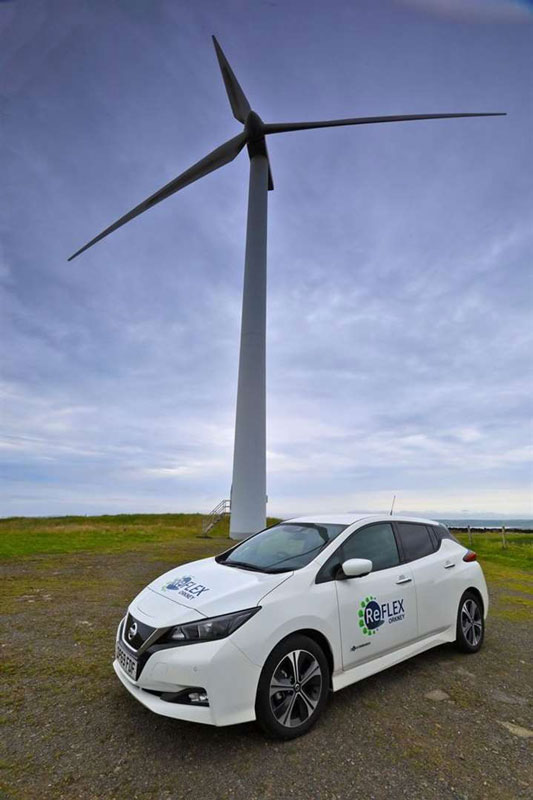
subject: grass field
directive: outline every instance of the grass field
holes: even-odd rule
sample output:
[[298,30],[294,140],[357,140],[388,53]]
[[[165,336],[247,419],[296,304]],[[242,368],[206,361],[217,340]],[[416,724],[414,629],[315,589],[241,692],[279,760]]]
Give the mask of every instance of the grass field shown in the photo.
[[[201,534],[202,516],[198,514],[175,514],[139,515],[107,515],[95,517],[77,516],[50,518],[12,518],[0,520],[0,558],[15,558],[40,554],[61,554],[81,552],[116,553],[134,550],[153,545],[163,545],[197,537]],[[221,522],[210,534],[211,537],[228,538],[228,519]]]
[[[207,800],[278,800],[280,785],[298,787],[291,795],[296,800],[317,796],[350,800],[365,796],[379,800],[407,796],[415,800],[488,800],[529,797],[531,774],[527,742],[509,731],[505,725],[530,727],[531,694],[528,679],[533,642],[530,621],[533,609],[532,535],[508,532],[508,548],[502,549],[500,534],[474,534],[473,544],[487,577],[491,599],[487,642],[478,656],[466,658],[445,645],[336,694],[323,720],[310,735],[287,745],[266,742],[253,725],[211,729],[154,716],[128,696],[114,676],[111,663],[116,626],[132,598],[153,578],[178,564],[219,553],[229,545],[227,519],[207,538],[200,538],[201,515],[166,515],[0,519],[0,608],[2,615],[0,674],[3,686],[2,736],[4,754],[0,756],[0,800],[109,800],[120,797],[143,800],[181,800],[199,792]],[[437,687],[445,690],[451,699],[434,704],[424,696]],[[332,771],[330,752],[341,766]]]
[[[202,514],[177,514],[139,515],[107,515],[95,517],[15,518],[0,520],[0,562],[33,561],[34,569],[25,570],[24,578],[9,579],[0,590],[0,597],[9,609],[19,593],[31,592],[33,587],[39,584],[39,592],[54,591],[59,580],[65,580],[65,576],[59,577],[58,567],[63,556],[142,554],[147,561],[167,560],[176,565],[221,552],[229,545],[229,519],[224,519],[211,531],[208,539],[201,536]],[[533,534],[510,531],[506,533],[507,547],[503,547],[501,532],[485,532],[473,533],[472,547],[477,553],[488,582],[511,591],[497,613],[509,619],[526,620],[533,612],[533,602],[530,597],[524,598],[511,593],[532,591],[533,573]],[[85,574],[82,579],[73,575],[67,578],[72,588],[78,579],[88,591],[91,584],[91,574]],[[466,533],[455,532],[461,542],[468,547],[468,537]],[[277,520],[269,519],[267,524],[273,524]]]
[[[55,555],[86,552],[99,553],[117,553],[141,550],[155,546],[180,545],[187,551],[187,542],[200,537],[202,518],[200,514],[139,514],[135,515],[74,516],[51,518],[12,518],[0,520],[0,559],[17,558],[36,555]],[[487,532],[473,533],[473,547],[483,563],[524,570],[533,569],[533,533],[507,531],[507,547],[503,548],[500,532]],[[209,535],[211,539],[223,540],[228,538],[229,521],[225,518]],[[467,534],[456,532],[457,538],[468,547]],[[220,549],[224,549],[224,542],[220,540]],[[267,524],[272,524],[277,520],[269,519]]]
[[[207,539],[201,536],[202,514],[138,514],[134,515],[73,516],[52,518],[11,518],[0,520],[0,560],[29,559],[40,556],[59,557],[63,555],[139,553],[145,553],[149,560],[161,557],[170,557],[177,564],[223,551],[229,544],[229,519],[224,519],[211,531]],[[533,573],[533,534],[508,530],[504,549],[500,532],[485,532],[473,533],[472,546],[483,566],[487,579],[516,590],[531,589],[530,578]],[[514,614],[522,617],[532,610],[516,603]],[[467,533],[455,532],[462,544],[469,547]],[[278,521],[273,518],[268,520],[268,525]],[[36,572],[41,572],[40,563]]]
[[[503,547],[501,532],[481,532],[472,534],[472,547],[482,562],[516,569],[533,570],[533,532],[525,533],[518,531],[510,531],[505,534],[507,547]],[[456,532],[454,533],[464,546],[469,547],[467,534]]]
[[[0,520],[0,560],[6,561],[88,553],[96,554],[145,553],[149,560],[170,556],[178,564],[221,552],[229,545],[229,519],[224,519],[211,531],[208,538],[202,538],[202,514],[118,514],[93,517],[16,517]],[[516,531],[506,531],[506,548],[499,532],[481,532],[472,534],[472,547],[477,553],[486,575],[487,579],[517,590],[530,588],[530,577],[533,573],[533,534]],[[456,531],[456,535],[463,545],[469,547],[467,534]],[[531,609],[522,607],[515,609],[515,613],[522,616]],[[273,518],[268,520],[269,526],[278,520]],[[41,573],[42,563],[36,566],[37,572]]]

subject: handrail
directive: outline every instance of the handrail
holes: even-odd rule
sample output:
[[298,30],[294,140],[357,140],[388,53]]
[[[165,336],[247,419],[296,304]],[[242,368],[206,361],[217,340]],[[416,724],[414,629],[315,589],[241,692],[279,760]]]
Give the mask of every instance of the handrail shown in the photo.
[[202,532],[200,536],[203,538],[209,538],[208,535],[209,531],[225,516],[230,513],[231,507],[231,503],[229,499],[224,499],[217,504],[207,515],[205,515],[202,521]]

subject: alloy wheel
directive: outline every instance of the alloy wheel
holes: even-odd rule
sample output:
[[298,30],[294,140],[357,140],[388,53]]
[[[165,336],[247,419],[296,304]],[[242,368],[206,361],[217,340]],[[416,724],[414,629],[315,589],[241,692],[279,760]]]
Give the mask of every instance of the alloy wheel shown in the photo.
[[461,611],[461,626],[464,637],[467,643],[472,647],[476,647],[481,640],[483,623],[479,606],[473,599],[469,598],[464,601]]
[[281,659],[273,673],[270,685],[270,706],[275,719],[283,726],[293,728],[303,724],[312,716],[316,709],[321,696],[323,677],[321,667],[315,656],[305,650],[295,650],[288,653]]

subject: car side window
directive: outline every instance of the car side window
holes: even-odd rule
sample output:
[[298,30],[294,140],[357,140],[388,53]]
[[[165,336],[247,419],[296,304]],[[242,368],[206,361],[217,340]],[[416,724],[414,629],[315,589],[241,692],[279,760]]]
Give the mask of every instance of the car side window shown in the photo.
[[381,523],[368,526],[355,532],[342,546],[342,561],[354,558],[363,558],[371,560],[373,565],[373,571],[384,569],[398,565],[400,560],[392,525],[388,523]]
[[396,522],[401,544],[406,561],[410,561],[418,559],[433,553],[435,549],[428,530],[425,525],[412,523]]

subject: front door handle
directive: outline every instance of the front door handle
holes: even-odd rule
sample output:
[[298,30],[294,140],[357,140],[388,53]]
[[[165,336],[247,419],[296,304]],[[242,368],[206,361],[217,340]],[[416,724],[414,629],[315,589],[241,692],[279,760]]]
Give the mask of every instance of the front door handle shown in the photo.
[[412,581],[412,578],[405,576],[401,575],[397,581],[396,580],[396,584],[404,584]]
[[447,569],[449,569],[455,567],[455,563],[453,562],[448,562],[444,564],[444,568]]

